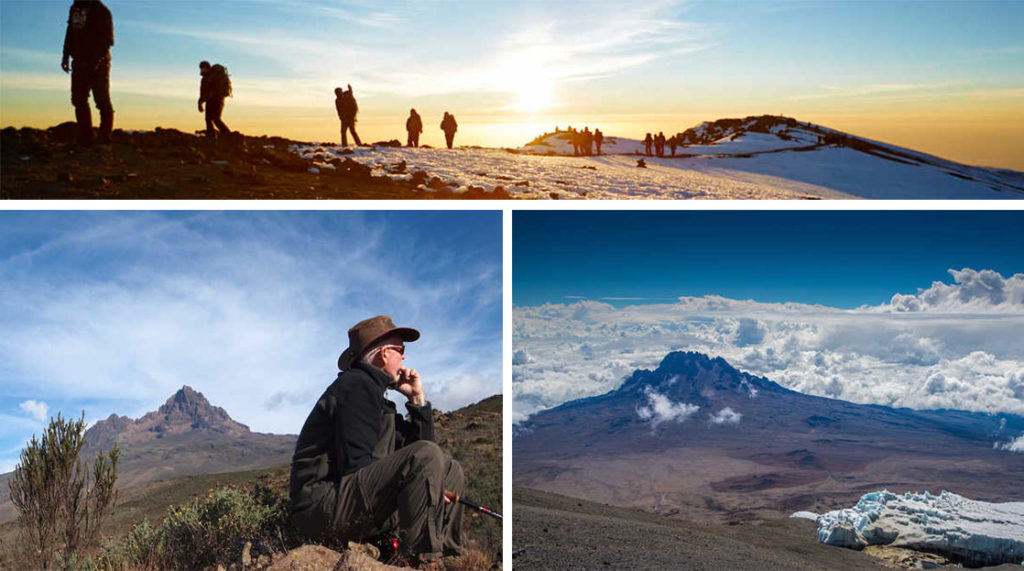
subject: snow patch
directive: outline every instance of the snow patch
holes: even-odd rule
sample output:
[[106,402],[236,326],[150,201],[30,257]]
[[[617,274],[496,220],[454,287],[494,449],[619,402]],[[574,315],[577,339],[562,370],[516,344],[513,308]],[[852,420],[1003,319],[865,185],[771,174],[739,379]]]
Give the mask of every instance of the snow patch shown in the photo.
[[868,545],[888,545],[938,553],[971,565],[991,565],[1003,563],[1019,563],[1024,561],[1024,502],[994,503],[971,500],[945,490],[938,496],[924,492],[899,495],[884,490],[866,494],[851,508],[828,512],[817,517],[819,542],[842,547],[859,548]]

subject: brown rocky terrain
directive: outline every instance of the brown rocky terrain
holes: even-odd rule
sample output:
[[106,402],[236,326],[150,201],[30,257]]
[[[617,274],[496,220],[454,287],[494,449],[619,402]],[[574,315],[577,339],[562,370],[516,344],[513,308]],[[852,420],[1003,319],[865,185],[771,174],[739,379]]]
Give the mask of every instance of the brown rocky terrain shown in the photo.
[[313,163],[289,151],[289,147],[297,142],[279,137],[249,137],[238,134],[213,140],[172,129],[157,128],[153,131],[114,131],[111,145],[84,149],[75,144],[76,128],[74,123],[65,123],[45,130],[8,127],[0,131],[0,199],[477,199],[505,199],[508,194],[481,191],[455,194],[442,181],[432,184],[430,193],[416,188],[427,180],[398,181],[372,175],[369,168],[352,160],[330,159],[334,171],[313,172]]
[[[693,521],[731,523],[774,520],[802,510],[820,513],[853,505],[864,493],[886,489],[895,493],[949,490],[969,498],[990,501],[1021,501],[1024,456],[992,448],[998,434],[1019,434],[1024,428],[1024,417],[949,411],[919,411],[853,403],[796,393],[765,379],[738,371],[721,358],[712,359],[697,353],[674,352],[666,357],[656,371],[637,371],[617,389],[604,395],[573,401],[538,414],[519,426],[514,442],[514,484]],[[637,414],[654,392],[671,401],[699,407],[699,411],[684,421],[668,420],[656,425]],[[734,423],[711,423],[709,416],[727,407],[739,415]]]
[[[935,555],[877,546],[857,551],[820,544],[816,540],[816,524],[808,520],[784,518],[762,522],[730,525],[684,521],[655,514],[524,488],[513,489],[514,512],[513,529],[513,568],[517,570],[598,569],[754,570],[815,570],[854,571],[880,569],[960,568],[957,564]],[[1012,570],[1021,566],[1005,564],[985,569]]]

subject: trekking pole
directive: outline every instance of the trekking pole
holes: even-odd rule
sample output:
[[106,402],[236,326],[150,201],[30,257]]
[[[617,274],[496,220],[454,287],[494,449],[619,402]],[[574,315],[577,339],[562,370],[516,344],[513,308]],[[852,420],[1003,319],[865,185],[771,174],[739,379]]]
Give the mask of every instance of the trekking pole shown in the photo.
[[458,502],[471,508],[501,520],[503,519],[502,515],[488,508],[479,505],[467,500],[460,496],[458,498]]

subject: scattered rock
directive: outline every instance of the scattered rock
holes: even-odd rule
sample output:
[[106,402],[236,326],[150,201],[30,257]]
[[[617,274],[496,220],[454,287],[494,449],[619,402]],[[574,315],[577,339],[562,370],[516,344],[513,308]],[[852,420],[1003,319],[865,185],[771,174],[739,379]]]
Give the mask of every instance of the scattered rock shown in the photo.
[[412,173],[411,183],[415,185],[421,185],[426,183],[428,179],[428,175],[425,171],[419,170]]
[[642,158],[637,160],[637,165],[635,165],[639,168],[647,168],[647,166],[646,161]]
[[559,193],[555,192],[550,192],[549,194],[550,198],[554,200],[558,200],[560,197]]
[[427,185],[427,189],[428,188],[435,190],[448,190],[448,185],[442,180],[438,177],[433,177]]
[[404,145],[397,139],[393,139],[389,141],[381,141],[373,143],[372,146],[377,147],[381,147],[400,148]]
[[515,186],[520,187],[529,187],[530,185],[529,181],[520,181],[515,183]]
[[341,559],[341,554],[322,546],[316,545],[304,545],[275,558],[271,565],[267,567],[267,571],[313,571],[325,569],[334,569]]
[[252,546],[251,542],[247,541],[243,547],[241,558],[241,564],[244,569],[252,565],[251,550]]
[[389,172],[400,174],[404,174],[407,170],[407,165],[406,161],[402,160],[397,163],[392,164]]

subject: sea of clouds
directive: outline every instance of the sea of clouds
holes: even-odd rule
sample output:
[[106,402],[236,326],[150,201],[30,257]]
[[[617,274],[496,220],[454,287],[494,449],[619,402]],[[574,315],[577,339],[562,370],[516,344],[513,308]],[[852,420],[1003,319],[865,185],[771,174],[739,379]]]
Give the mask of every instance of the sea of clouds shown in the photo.
[[[991,270],[949,270],[953,283],[936,282],[914,294],[895,294],[887,304],[849,309],[794,303],[765,303],[712,296],[680,298],[674,303],[618,307],[595,301],[520,307],[514,309],[513,422],[521,422],[534,413],[574,399],[596,395],[616,388],[637,368],[653,369],[670,350],[690,350],[723,357],[738,369],[768,378],[788,388],[805,393],[857,402],[920,409],[946,408],[995,413],[1024,413],[1024,273],[1006,277]],[[655,394],[637,411],[661,422],[678,421],[691,416],[676,403],[661,402]],[[739,422],[739,418],[723,412],[709,420],[714,423]],[[1005,449],[1014,449],[1014,443],[1003,443]]]

